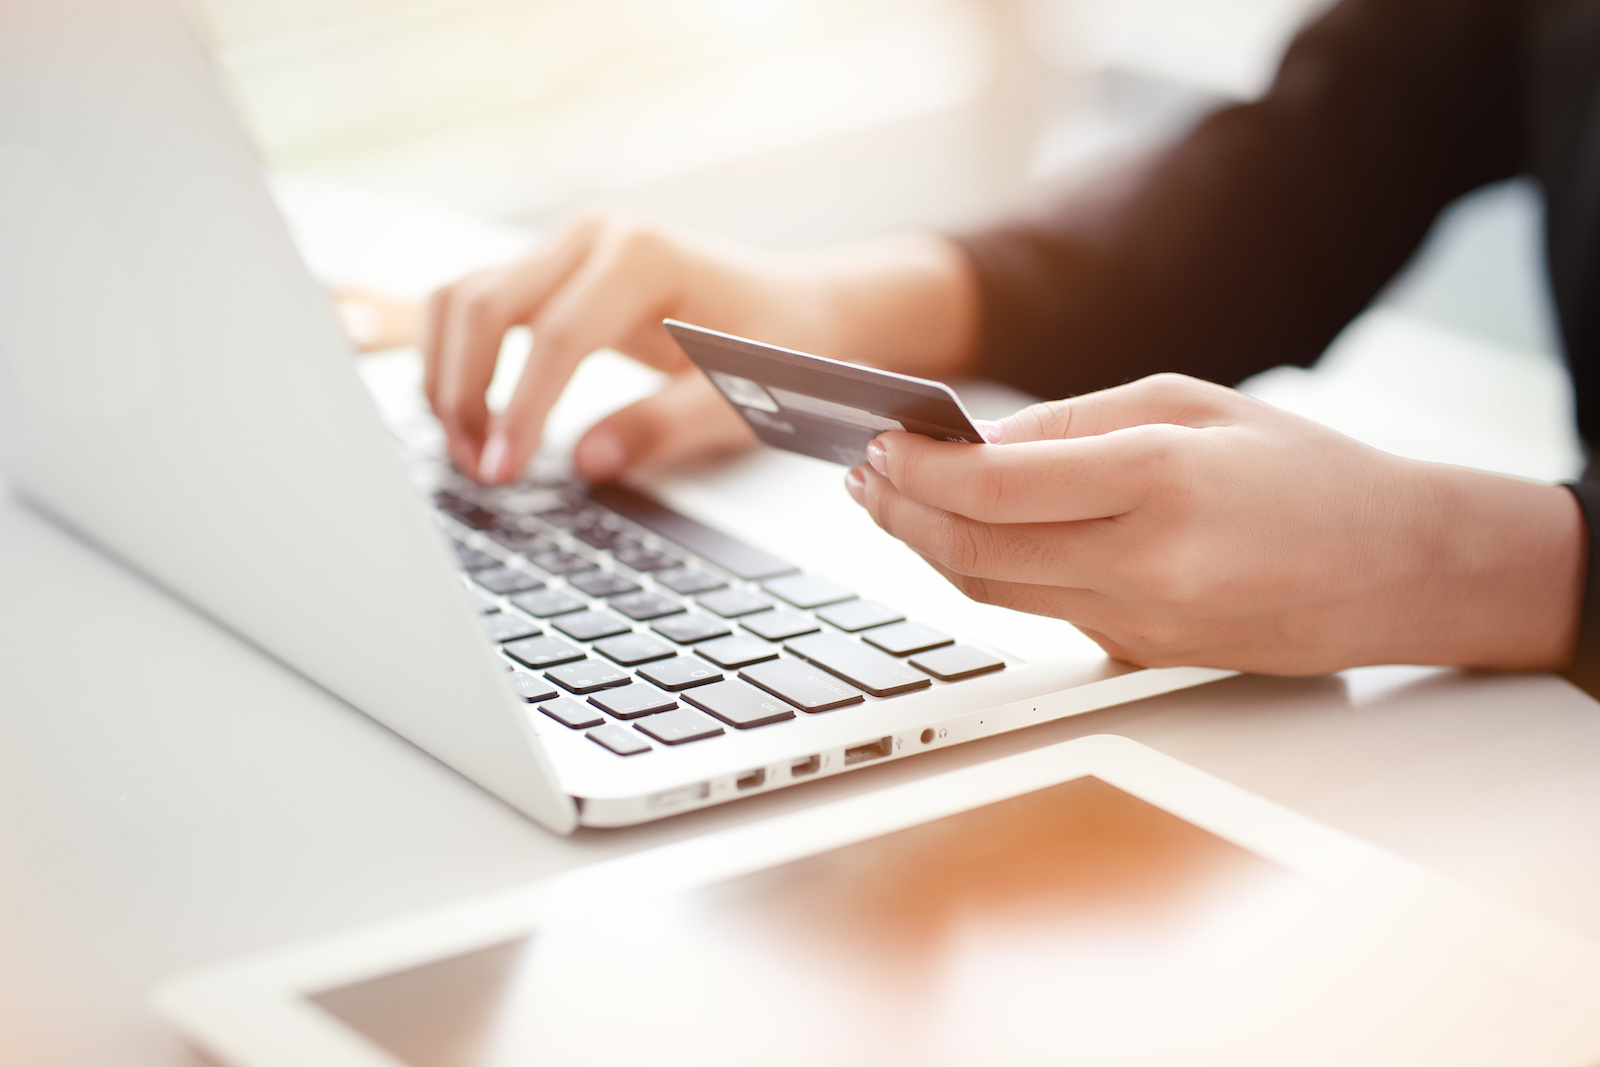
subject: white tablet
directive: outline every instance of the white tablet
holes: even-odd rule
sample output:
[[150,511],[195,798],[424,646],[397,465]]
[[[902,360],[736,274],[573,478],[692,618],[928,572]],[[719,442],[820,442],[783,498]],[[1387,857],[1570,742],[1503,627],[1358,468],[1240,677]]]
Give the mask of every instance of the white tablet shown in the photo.
[[1030,1065],[1493,1065],[1591,1065],[1600,1061],[1600,949],[1121,737],[1090,737],[591,867],[545,884],[188,977],[160,988],[154,1003],[183,1033],[226,1063],[256,1067],[508,1067],[512,1065]]

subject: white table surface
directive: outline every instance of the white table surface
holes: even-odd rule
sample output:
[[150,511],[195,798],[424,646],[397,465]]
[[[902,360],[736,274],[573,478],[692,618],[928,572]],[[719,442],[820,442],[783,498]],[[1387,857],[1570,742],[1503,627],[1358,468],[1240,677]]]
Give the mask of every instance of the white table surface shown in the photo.
[[595,860],[995,756],[1099,731],[1127,735],[1584,934],[1600,936],[1600,705],[1558,679],[1377,667],[1300,681],[1247,676],[910,759],[630,830],[552,836],[379,726],[11,501],[0,502],[0,1064],[156,1066],[197,1062],[143,1006],[149,986],[179,971],[518,883]]
[[[144,1006],[148,988],[174,973],[513,885],[612,856],[1087,733],[1121,733],[1590,937],[1600,939],[1600,705],[1553,676],[1495,676],[1410,668],[1370,668],[1307,680],[1243,677],[884,765],[629,830],[550,835],[399,738],[0,493],[0,1065],[163,1067],[200,1062]],[[1559,371],[1516,354],[1483,350],[1424,324],[1379,315],[1348,336],[1324,370],[1265,376],[1253,391],[1393,449],[1440,458],[1508,457],[1502,466],[1531,476],[1560,477],[1574,460]],[[514,245],[490,232],[461,262]],[[1454,436],[1439,410],[1474,413]],[[1452,396],[1437,396],[1439,360],[1451,370]],[[1459,394],[1467,379],[1483,382],[1483,405]]]

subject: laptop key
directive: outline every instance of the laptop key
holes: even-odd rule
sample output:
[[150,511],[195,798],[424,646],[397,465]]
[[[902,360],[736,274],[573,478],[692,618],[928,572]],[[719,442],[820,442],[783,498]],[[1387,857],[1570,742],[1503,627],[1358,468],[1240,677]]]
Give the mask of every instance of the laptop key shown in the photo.
[[945,681],[954,681],[1002,669],[1007,665],[1003,660],[970,646],[956,645],[911,656],[909,663]]
[[954,643],[954,639],[921,623],[911,622],[902,622],[869,630],[861,636],[866,642],[892,655],[901,656],[926,651]]
[[457,541],[452,540],[451,544],[461,569],[468,571],[474,571],[486,569],[500,565],[500,561],[494,557],[480,550]]
[[553,549],[536,553],[528,557],[533,564],[548,573],[558,575],[565,575],[595,568],[596,564],[585,557],[559,549]]
[[574,527],[571,531],[573,536],[590,546],[599,549],[609,548],[620,536],[619,532],[605,526],[596,524],[596,525]]
[[501,611],[499,603],[479,588],[469,588],[474,600],[475,605],[480,614],[487,615]]
[[670,710],[678,706],[677,700],[652,686],[644,683],[635,682],[628,685],[603,691],[589,698],[589,702],[617,718],[631,719]]
[[596,641],[593,646],[595,650],[623,666],[631,666],[676,655],[675,649],[653,635],[637,633],[627,633]]
[[932,681],[926,675],[879,651],[837,634],[824,632],[795,638],[784,645],[787,650],[840,677],[874,696],[889,696],[930,686]]
[[667,508],[657,501],[635,491],[614,483],[590,488],[589,495],[592,500],[701,557],[719,568],[740,578],[756,580],[794,572],[794,566],[765,552],[731,538]]
[[583,651],[558,639],[547,636],[537,636],[515,641],[502,646],[503,650],[516,661],[530,668],[540,669],[584,658]]
[[742,681],[728,680],[684,692],[684,699],[724,722],[739,729],[748,729],[794,718],[794,710],[786,703]]
[[572,729],[584,729],[601,725],[607,720],[591,706],[571,697],[560,697],[538,704],[539,711]]
[[681,566],[682,561],[672,555],[635,545],[630,547],[614,547],[613,556],[617,561],[639,572],[653,572]]
[[776,658],[779,652],[772,644],[742,635],[735,635],[702,643],[694,647],[697,653],[719,666],[729,669],[736,669],[761,661]]
[[575,574],[568,579],[569,583],[589,596],[603,598],[633,592],[641,589],[638,584],[614,572],[601,570],[594,570]]
[[638,676],[667,691],[676,692],[718,681],[724,677],[722,673],[710,667],[704,662],[689,656],[679,656],[672,659],[660,661],[641,667],[637,671]]
[[544,582],[527,572],[502,565],[474,572],[470,575],[474,581],[491,592],[502,595],[538,589],[544,586]]
[[723,727],[700,713],[686,708],[678,709],[647,717],[634,724],[634,728],[665,744],[674,745],[720,735],[725,732]]
[[557,629],[576,640],[587,642],[627,632],[631,629],[628,623],[606,612],[594,611],[585,611],[561,615],[550,623]]
[[555,546],[545,538],[533,532],[513,527],[502,527],[487,531],[488,536],[510,551],[530,555],[551,549]]
[[808,609],[855,599],[854,593],[822,578],[805,574],[795,574],[767,580],[761,583],[764,589],[797,607]]
[[541,677],[522,671],[513,670],[510,676],[511,685],[519,697],[527,702],[532,703],[553,698],[559,695],[558,690]]
[[518,614],[497,612],[484,616],[482,620],[492,641],[500,643],[516,640],[541,633],[540,627],[532,621]]
[[610,601],[610,607],[636,621],[647,621],[684,612],[684,605],[672,598],[648,591],[640,591],[616,597]]
[[651,626],[655,631],[680,644],[691,644],[717,637],[726,636],[732,632],[729,626],[708,616],[696,614],[682,614],[657,621]]
[[510,597],[512,603],[520,609],[537,618],[548,618],[588,607],[586,602],[562,590],[548,589],[535,590]]
[[697,603],[702,607],[726,618],[733,618],[766,610],[775,607],[773,601],[766,597],[746,590],[730,588],[708,593],[697,598]]
[[727,583],[707,570],[695,568],[676,568],[658,572],[654,576],[656,581],[677,593],[687,596],[724,587]]
[[441,491],[435,494],[434,503],[437,508],[473,529],[482,531],[493,529],[498,519],[494,513],[483,507],[447,491]]
[[561,528],[568,529],[588,524],[594,521],[598,514],[594,509],[581,506],[575,508],[567,507],[545,510],[539,514],[539,518],[545,522]]
[[740,625],[768,641],[780,641],[796,636],[817,631],[821,627],[809,618],[787,611],[779,609],[748,616],[742,619]]
[[571,692],[584,695],[604,689],[630,684],[631,679],[626,672],[601,661],[585,659],[581,661],[553,668],[545,672],[545,677]]
[[873,601],[852,600],[818,609],[815,614],[824,621],[846,632],[857,632],[873,627],[904,621],[904,614]]
[[650,751],[652,746],[635,732],[619,724],[609,723],[587,732],[588,738],[620,756],[630,756]]
[[750,665],[739,672],[740,677],[809,713],[818,713],[864,702],[864,696],[859,690],[811,664],[795,659],[781,659]]

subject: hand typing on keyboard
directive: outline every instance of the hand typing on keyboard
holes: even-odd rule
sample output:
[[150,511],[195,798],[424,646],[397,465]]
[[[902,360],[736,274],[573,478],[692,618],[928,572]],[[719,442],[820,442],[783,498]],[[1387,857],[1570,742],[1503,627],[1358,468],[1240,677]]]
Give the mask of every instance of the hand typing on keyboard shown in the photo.
[[[430,302],[422,339],[427,395],[445,430],[451,458],[460,470],[487,484],[505,484],[520,474],[537,447],[547,415],[578,363],[597,348],[614,348],[670,375],[661,392],[605,419],[580,439],[574,459],[578,473],[591,483],[610,481],[622,473],[746,446],[754,441],[744,424],[672,342],[660,321],[669,317],[838,358],[927,375],[956,373],[973,356],[977,291],[964,259],[947,240],[931,236],[901,237],[823,254],[786,257],[760,256],[618,216],[588,215],[561,229],[520,262],[477,272],[436,292]],[[532,327],[533,345],[523,376],[504,412],[490,413],[485,398],[505,332],[518,324]]]
[[[867,449],[872,463],[851,470],[846,485],[884,529],[910,544],[965,593],[979,600],[1068,619],[1119,659],[1150,666],[1197,664],[1272,673],[1309,674],[1369,663],[1432,663],[1520,669],[1558,668],[1570,657],[1578,605],[1581,519],[1569,493],[1556,487],[1391,456],[1229,389],[1177,375],[1159,375],[1104,391],[1026,409],[1001,423],[1004,445],[972,448],[905,433],[886,433]],[[883,627],[866,640],[896,652],[920,639],[914,631]]]

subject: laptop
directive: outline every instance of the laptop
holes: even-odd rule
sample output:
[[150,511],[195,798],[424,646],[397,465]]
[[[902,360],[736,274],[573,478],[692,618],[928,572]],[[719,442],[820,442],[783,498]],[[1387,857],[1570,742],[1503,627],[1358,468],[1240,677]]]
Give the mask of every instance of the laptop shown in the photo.
[[637,823],[1221,677],[1208,669],[1139,670],[1112,662],[1068,625],[966,603],[901,546],[866,534],[832,471],[825,497],[812,467],[765,466],[761,492],[739,489],[739,466],[651,494],[623,487],[590,488],[535,470],[517,486],[489,491],[450,471],[415,413],[381,420],[327,299],[296,251],[197,34],[167,0],[14,0],[0,9],[0,468],[19,497],[552,830]]

